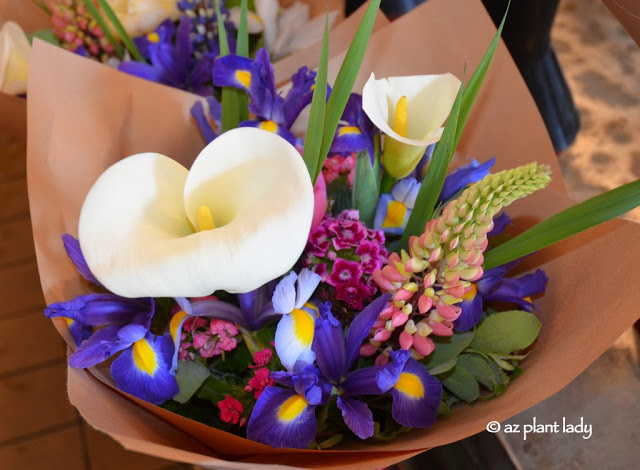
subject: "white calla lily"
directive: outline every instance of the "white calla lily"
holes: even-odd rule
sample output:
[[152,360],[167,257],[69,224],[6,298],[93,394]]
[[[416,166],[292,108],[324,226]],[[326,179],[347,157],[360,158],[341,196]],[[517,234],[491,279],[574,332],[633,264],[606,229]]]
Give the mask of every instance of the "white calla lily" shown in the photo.
[[81,211],[79,226],[79,241],[88,266],[99,281],[110,291],[125,297],[196,297],[208,295],[217,290],[232,292],[247,292],[259,287],[289,270],[303,252],[310,229],[314,205],[313,187],[303,161],[296,149],[276,134],[249,127],[228,131],[209,144],[196,159],[190,171],[168,157],[152,153],[133,155],[113,165],[102,174],[88,193]]
[[122,24],[124,28],[131,37],[136,37],[151,32],[162,22],[167,19],[177,20],[180,15],[176,0],[107,0],[107,2],[114,12]]
[[26,93],[27,89],[27,83],[31,46],[24,32],[17,23],[7,21],[0,30],[0,91],[12,95],[17,95]]
[[443,124],[450,112],[461,83],[453,74],[395,77],[376,79],[373,73],[363,88],[362,107],[369,118],[386,136],[384,161],[386,170],[396,178],[404,178],[415,168],[426,148],[440,139],[443,131]]
[[[257,34],[263,32],[263,26],[262,19],[256,14],[250,11],[247,11],[247,25],[249,34]],[[237,29],[239,28],[241,12],[241,7],[233,7],[229,9],[229,18],[236,28]]]

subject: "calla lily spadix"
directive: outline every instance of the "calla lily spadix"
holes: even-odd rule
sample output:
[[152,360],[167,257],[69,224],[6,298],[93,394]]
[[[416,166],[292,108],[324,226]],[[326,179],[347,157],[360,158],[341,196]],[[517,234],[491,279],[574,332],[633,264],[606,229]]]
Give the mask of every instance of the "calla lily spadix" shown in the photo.
[[408,176],[418,163],[428,146],[438,141],[443,133],[443,124],[450,112],[461,82],[451,74],[396,77],[392,77],[376,80],[373,73],[363,88],[362,107],[369,118],[385,135],[383,162],[386,170],[392,176],[398,179]]
[[220,136],[206,147],[188,170],[174,160],[160,154],[148,153],[131,156],[113,165],[100,176],[86,197],[79,220],[79,240],[88,266],[97,279],[110,291],[124,297],[202,297],[220,289],[235,293],[251,291],[288,271],[303,252],[310,228],[314,209],[313,187],[304,163],[296,149],[285,140],[275,134],[254,128],[236,128]]
[[0,30],[0,91],[8,94],[15,95],[26,93],[31,47],[25,34],[18,24],[8,20]]

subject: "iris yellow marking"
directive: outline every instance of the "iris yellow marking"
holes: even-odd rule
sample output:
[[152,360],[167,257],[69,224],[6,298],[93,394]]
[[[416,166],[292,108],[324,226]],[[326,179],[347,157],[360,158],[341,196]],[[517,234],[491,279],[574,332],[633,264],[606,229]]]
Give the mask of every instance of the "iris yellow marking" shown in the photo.
[[294,322],[294,333],[296,337],[304,347],[309,347],[312,343],[315,325],[315,319],[306,311],[299,309],[295,309],[291,312]]
[[402,96],[398,101],[395,107],[393,118],[392,129],[395,132],[399,135],[403,137],[407,137],[407,100],[406,96]]
[[398,381],[394,387],[398,390],[411,398],[420,399],[424,397],[424,387],[422,383],[418,377],[413,374],[402,372]]
[[387,212],[382,226],[386,228],[387,227],[402,227],[406,214],[407,208],[403,203],[396,201],[390,201],[387,207]]
[[471,288],[469,291],[462,295],[462,299],[465,300],[472,300],[477,294],[477,287],[475,283],[471,283]]
[[527,302],[532,303],[532,298],[529,296],[527,296],[522,299]]
[[152,32],[147,35],[147,40],[152,43],[158,43],[160,40],[159,36],[156,32]]
[[278,128],[278,126],[274,121],[268,120],[260,123],[259,127],[264,130],[267,131],[275,133]]
[[249,87],[250,89],[251,77],[251,73],[247,71],[241,70],[239,70],[235,72],[235,77],[238,82],[244,87],[248,89]]
[[178,312],[171,318],[169,326],[170,334],[176,344],[178,339],[177,337],[178,329],[183,319],[189,315],[182,310]]
[[70,327],[74,322],[74,320],[70,318],[66,317],[62,317],[65,321],[68,327]]
[[210,209],[207,206],[203,205],[198,208],[198,223],[199,231],[202,231],[215,229],[215,226]]
[[307,406],[307,403],[303,396],[296,395],[287,399],[280,407],[278,411],[278,417],[280,421],[289,422],[296,418],[304,411]]
[[132,353],[135,366],[140,370],[147,373],[148,375],[153,376],[158,366],[155,353],[145,338],[133,343]]
[[359,128],[354,126],[345,126],[340,129],[338,133],[338,137],[340,137],[346,134],[361,134],[361,132]]

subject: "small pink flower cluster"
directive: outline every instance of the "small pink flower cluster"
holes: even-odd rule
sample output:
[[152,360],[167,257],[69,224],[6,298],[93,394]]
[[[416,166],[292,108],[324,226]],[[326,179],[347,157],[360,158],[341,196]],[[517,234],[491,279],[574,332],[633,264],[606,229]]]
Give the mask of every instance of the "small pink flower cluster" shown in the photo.
[[237,336],[239,332],[235,324],[223,320],[198,317],[188,317],[184,322],[181,337],[180,349],[178,354],[180,360],[194,359],[197,355],[203,358],[209,358],[214,356],[221,355],[223,351],[231,351],[237,347]]
[[244,410],[242,404],[237,400],[229,395],[226,395],[224,400],[218,402],[217,405],[220,411],[220,416],[222,420],[227,423],[238,424],[243,427],[246,424],[247,420],[246,418],[240,418]]
[[345,303],[349,308],[360,310],[369,302],[378,291],[378,287],[372,279],[372,274],[384,266],[388,253],[384,245],[385,237],[382,231],[369,229],[359,219],[358,210],[345,210],[336,217],[327,217],[311,232],[303,259],[303,264],[322,276],[322,281],[335,288],[335,298]]
[[333,155],[326,158],[322,170],[326,183],[329,183],[333,181],[343,174],[348,174],[348,182],[352,187],[354,176],[356,160],[352,154],[345,157],[339,155]]
[[254,376],[248,381],[248,385],[244,387],[244,390],[250,393],[254,392],[254,398],[258,399],[266,387],[276,383],[270,377],[270,371],[267,367],[274,352],[269,348],[265,348],[264,350],[256,352],[254,357],[255,365],[249,365],[250,369],[258,369],[254,371]]
[[114,51],[113,45],[108,40],[105,36],[104,32],[88,11],[83,3],[72,0],[48,0],[47,5],[51,13],[51,19],[53,26],[53,31],[60,40],[64,48],[74,51],[83,46],[89,55],[101,59],[103,55],[111,56]]

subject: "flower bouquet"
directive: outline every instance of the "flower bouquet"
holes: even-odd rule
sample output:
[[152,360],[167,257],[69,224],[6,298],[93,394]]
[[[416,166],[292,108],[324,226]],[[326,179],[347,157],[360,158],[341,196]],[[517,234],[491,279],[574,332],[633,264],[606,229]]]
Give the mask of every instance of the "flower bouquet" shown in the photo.
[[[347,54],[329,60],[326,32],[317,73],[301,70],[286,93],[278,94],[266,51],[252,58],[229,54],[223,41],[213,74],[214,84],[222,89],[221,103],[209,96],[206,111],[199,97],[107,70],[98,73],[77,58],[80,76],[62,68],[54,71],[55,94],[45,72],[60,51],[39,42],[34,48],[30,81],[28,177],[37,256],[49,316],[70,345],[69,397],[89,422],[133,450],[214,468],[291,467],[376,468],[478,432],[490,421],[500,421],[555,393],[594,360],[636,318],[633,284],[639,254],[627,249],[638,230],[633,224],[615,220],[570,239],[565,238],[623,213],[640,203],[637,182],[570,208],[561,180],[549,178],[557,164],[533,102],[495,32],[480,3],[433,0],[373,36],[364,54],[379,2],[372,2]],[[307,135],[296,136],[289,125],[310,101]],[[423,76],[418,73],[461,70],[465,55],[476,72]],[[87,82],[109,94],[107,101],[89,93],[75,94]],[[453,37],[446,54],[437,54],[436,40]],[[247,93],[249,110],[239,108],[237,89]],[[211,142],[204,147],[197,130]]]

